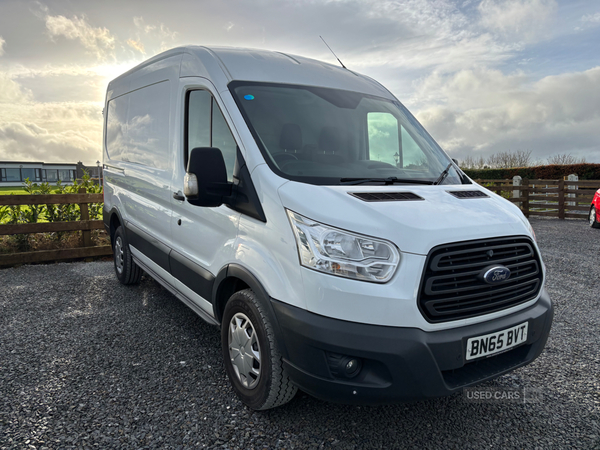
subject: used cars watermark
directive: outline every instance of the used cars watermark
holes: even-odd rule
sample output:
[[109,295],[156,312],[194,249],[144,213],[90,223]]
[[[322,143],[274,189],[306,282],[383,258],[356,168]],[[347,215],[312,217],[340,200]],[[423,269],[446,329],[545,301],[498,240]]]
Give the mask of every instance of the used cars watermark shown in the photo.
[[463,397],[467,402],[478,403],[539,403],[543,400],[542,389],[520,387],[522,388],[498,387],[473,387],[463,389]]

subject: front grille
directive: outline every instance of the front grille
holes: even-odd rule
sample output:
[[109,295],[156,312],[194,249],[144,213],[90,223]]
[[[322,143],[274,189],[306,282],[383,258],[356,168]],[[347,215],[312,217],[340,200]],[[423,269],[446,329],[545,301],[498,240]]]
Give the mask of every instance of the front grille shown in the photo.
[[[420,288],[418,302],[421,312],[429,322],[443,322],[482,315],[512,307],[535,298],[540,291],[543,277],[540,259],[531,240],[524,237],[506,237],[500,238],[452,243],[436,247],[428,254],[425,270]],[[508,280],[495,284],[488,284],[482,279],[483,270],[492,265],[502,265],[510,269],[511,275]]]
[[476,190],[472,191],[446,191],[450,194],[456,197],[461,199],[480,198],[487,198],[490,196],[488,195],[482,191]]
[[364,201],[371,202],[394,201],[420,200],[424,200],[423,198],[413,193],[409,192],[378,192],[360,193],[350,192],[349,194],[358,198]]

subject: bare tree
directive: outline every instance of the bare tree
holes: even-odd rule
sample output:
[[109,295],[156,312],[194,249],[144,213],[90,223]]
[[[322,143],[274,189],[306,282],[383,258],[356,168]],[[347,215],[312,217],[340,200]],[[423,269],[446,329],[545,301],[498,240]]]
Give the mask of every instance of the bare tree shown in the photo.
[[578,158],[574,156],[569,153],[562,153],[556,154],[551,156],[547,158],[547,163],[553,165],[567,165],[587,163],[585,157]]
[[481,155],[476,161],[476,168],[478,169],[482,169],[486,168],[486,160]]
[[463,169],[474,169],[474,159],[471,155],[468,156],[462,160],[459,161],[459,166]]
[[500,169],[513,167],[513,155],[509,152],[500,152],[490,155],[487,159],[487,165],[492,168],[500,168]]
[[531,150],[516,150],[514,153],[515,161],[515,165],[512,167],[528,167],[532,165]]
[[481,155],[477,158],[473,157],[474,156],[468,155],[464,160],[460,161],[459,166],[464,169],[483,169],[486,164],[484,159]]
[[488,156],[486,163],[491,168],[506,168],[529,167],[532,161],[530,150],[518,150],[514,151],[501,152]]
[[486,158],[481,157],[477,158],[470,155],[465,158],[460,164],[461,167],[467,169],[503,168],[507,168],[528,167],[532,165],[533,161],[531,154],[531,150],[516,150],[496,153]]

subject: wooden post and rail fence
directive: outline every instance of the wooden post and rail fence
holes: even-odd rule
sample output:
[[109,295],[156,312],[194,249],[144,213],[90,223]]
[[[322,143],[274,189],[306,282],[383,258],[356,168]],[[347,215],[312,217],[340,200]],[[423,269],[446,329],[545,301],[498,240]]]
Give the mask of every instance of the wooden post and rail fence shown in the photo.
[[[72,248],[4,254],[0,254],[0,267],[22,264],[112,255],[111,245],[93,246],[90,231],[104,228],[102,220],[90,220],[88,203],[103,203],[103,194],[89,194],[84,189],[78,194],[23,195],[0,195],[0,206],[54,204],[79,204],[82,219],[78,221],[16,224],[0,224],[0,235],[10,235],[39,233],[81,231],[81,247]],[[526,216],[549,216],[561,219],[570,218],[587,218],[595,191],[600,188],[600,180],[579,181],[575,174],[560,180],[539,180],[523,179],[517,176],[512,179],[500,180],[475,180],[489,190],[518,205]]]
[[518,175],[512,179],[500,180],[493,180],[481,179],[475,181],[497,194],[518,205],[526,217],[535,216],[544,216],[555,217],[560,219],[571,218],[587,219],[590,209],[591,202],[595,193],[600,187],[600,180],[591,180],[579,181],[577,175],[571,175],[559,180],[537,179],[522,179]]
[[110,245],[93,246],[91,231],[104,228],[103,220],[90,220],[88,203],[103,203],[103,193],[93,194],[86,193],[84,188],[79,193],[72,194],[24,195],[0,195],[0,207],[22,205],[28,206],[46,204],[78,204],[80,208],[81,220],[76,221],[12,224],[0,224],[0,235],[10,235],[40,233],[81,231],[80,247],[4,254],[0,254],[0,267],[21,264],[103,256],[112,255],[112,249]]

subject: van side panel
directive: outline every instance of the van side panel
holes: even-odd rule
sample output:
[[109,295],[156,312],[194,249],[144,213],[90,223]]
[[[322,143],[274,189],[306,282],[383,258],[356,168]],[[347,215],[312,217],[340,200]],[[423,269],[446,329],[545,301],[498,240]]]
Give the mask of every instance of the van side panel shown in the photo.
[[153,64],[146,65],[112,82],[107,95],[104,157],[107,167],[105,179],[105,201],[110,207],[117,205],[125,223],[129,242],[134,247],[156,262],[162,269],[169,270],[168,254],[163,254],[170,239],[172,161],[170,144],[172,139],[173,111],[171,99],[173,86],[177,83],[181,54],[172,57],[160,59]]

